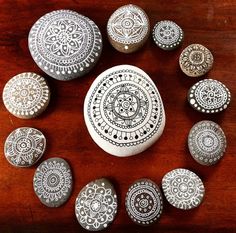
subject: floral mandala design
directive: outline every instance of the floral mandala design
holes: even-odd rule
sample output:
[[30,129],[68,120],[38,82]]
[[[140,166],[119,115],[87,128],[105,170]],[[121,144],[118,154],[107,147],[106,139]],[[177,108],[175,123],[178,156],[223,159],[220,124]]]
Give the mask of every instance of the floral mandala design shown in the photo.
[[51,159],[50,161],[46,161],[41,164],[37,169],[34,178],[34,187],[35,191],[39,197],[43,199],[46,203],[55,202],[62,200],[67,196],[69,197],[68,193],[72,192],[71,191],[72,185],[72,178],[70,169],[67,166],[65,161],[61,159],[53,160]]
[[194,173],[186,169],[175,169],[168,173],[163,177],[162,183],[162,187],[165,195],[169,203],[176,207],[176,208],[183,209],[191,209],[197,207],[202,201],[205,191],[204,185],[203,184],[200,178]]
[[113,195],[110,188],[104,188],[105,184],[103,183],[100,185],[95,184],[91,185],[87,185],[85,189],[80,196],[76,199],[76,214],[81,224],[84,224],[86,229],[91,229],[106,228],[109,222],[112,222],[116,213],[117,205],[116,195]]

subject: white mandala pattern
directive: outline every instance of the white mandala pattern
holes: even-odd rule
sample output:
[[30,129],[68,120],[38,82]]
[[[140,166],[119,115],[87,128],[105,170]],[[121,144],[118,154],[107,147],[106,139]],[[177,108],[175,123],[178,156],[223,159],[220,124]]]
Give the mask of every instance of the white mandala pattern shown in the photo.
[[73,11],[67,10],[57,10],[43,16],[32,26],[29,36],[29,47],[32,57],[40,68],[49,75],[60,80],[68,80],[76,77],[81,76],[89,71],[91,67],[93,67],[101,54],[102,46],[102,38],[99,30],[95,23],[88,18]]
[[169,203],[175,207],[181,209],[186,209],[184,210],[191,209],[197,207],[201,203],[204,196],[205,190],[204,186],[200,178],[194,173],[186,169],[175,169],[165,175],[162,180],[162,186],[164,194]]
[[226,148],[226,139],[225,135],[223,131],[218,124],[215,123],[211,121],[201,121],[194,125],[190,131],[188,138],[188,144],[190,152],[194,159],[201,164],[206,165],[210,165],[214,164],[218,161],[220,160],[224,153]]
[[231,99],[231,95],[227,87],[219,81],[211,79],[205,79],[200,81],[194,85],[190,88],[188,96],[188,100],[191,106],[197,110],[202,112],[209,113],[213,113],[222,111],[227,108],[229,104]]
[[41,202],[50,207],[57,207],[61,205],[66,202],[70,195],[72,188],[72,176],[70,168],[66,161],[62,159],[58,158],[51,158],[41,163],[37,169],[34,176],[34,188],[35,192],[41,201]]
[[50,97],[50,93],[49,88],[44,78],[34,73],[22,73],[15,76],[7,82],[4,88],[3,93],[3,100],[5,105],[9,112],[16,116],[20,118],[31,118],[36,116],[43,112],[46,108],[49,102]]
[[201,76],[205,74],[212,68],[214,59],[212,53],[205,47],[199,44],[191,44],[183,50],[180,56],[179,61],[180,67],[184,73],[188,76],[193,77],[197,77]]
[[129,189],[126,195],[126,209],[129,215],[133,221],[139,224],[144,225],[148,225],[154,223],[160,216],[162,212],[163,206],[162,196],[158,187],[156,184],[149,180],[141,180],[139,181],[134,183]]
[[108,34],[113,40],[123,44],[127,44],[127,45],[141,42],[147,35],[149,32],[149,21],[146,14],[138,7],[134,5],[130,4],[131,5],[126,5],[122,7],[121,7],[113,13],[108,22],[107,27]]
[[160,47],[164,49],[173,49],[175,48],[182,42],[183,38],[183,31],[175,22],[167,20],[166,20],[158,22],[154,27],[153,32],[153,38],[156,44]]
[[23,127],[15,130],[7,137],[4,148],[5,155],[8,161],[13,165],[19,167],[28,167],[36,163],[42,156],[45,150],[46,144],[46,140],[43,134],[38,130],[33,128]]
[[117,198],[113,188],[109,187],[108,183],[103,182],[103,179],[90,183],[81,191],[76,200],[75,207],[76,216],[81,226],[88,230],[95,231],[103,229],[107,227],[113,220],[116,214],[117,210]]

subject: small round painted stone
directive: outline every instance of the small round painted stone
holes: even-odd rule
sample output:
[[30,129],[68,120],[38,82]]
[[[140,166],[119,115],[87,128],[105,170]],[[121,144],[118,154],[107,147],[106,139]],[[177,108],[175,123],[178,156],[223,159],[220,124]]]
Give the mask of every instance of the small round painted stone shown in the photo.
[[162,182],[162,188],[165,196],[168,202],[173,206],[177,208],[185,210],[192,209],[200,205],[203,199],[205,193],[205,189],[203,183],[199,177],[194,173],[193,172],[186,169],[178,168],[180,169],[175,169],[169,172],[163,177]]
[[175,22],[168,20],[162,20],[164,21],[157,22],[153,29],[152,36],[157,46],[164,50],[173,50],[180,46],[180,45],[183,41],[184,37],[184,33],[181,27],[176,24]]
[[136,51],[142,47],[147,40],[149,36],[150,32],[150,26],[148,17],[144,11],[144,10],[137,6],[132,4],[128,4],[130,5],[125,5],[119,8],[113,13],[109,19],[107,24],[107,28],[108,38],[112,46],[117,50],[124,53],[131,53]]
[[75,204],[75,212],[77,219],[81,226],[87,230],[92,231],[97,231],[105,229],[112,223],[116,215],[117,211],[117,197],[116,192],[112,184],[105,178],[101,178],[91,182],[86,185],[80,192],[77,197]]
[[136,67],[128,65],[119,65],[111,68],[105,71],[98,76],[91,86],[86,96],[84,104],[84,116],[86,125],[91,136],[95,142],[99,146],[105,151],[113,155],[122,157],[134,155],[142,152],[156,142],[163,132],[165,124],[165,113],[161,97],[156,86],[148,75],[143,71]]
[[71,194],[72,188],[72,173],[69,165],[64,159],[58,158],[50,158],[41,163],[36,170],[34,176],[33,180],[33,184],[34,190],[40,201],[45,205],[49,207],[58,207],[64,204],[69,198]]
[[42,132],[34,128],[26,127],[21,127],[23,128],[18,128],[10,133],[5,142],[4,149],[5,156],[9,163],[17,167],[29,167],[36,163],[42,156],[44,153],[46,146],[46,139]]
[[126,195],[126,200],[125,202],[126,206],[126,210],[130,218],[136,223],[143,226],[148,226],[156,222],[162,213],[163,207],[163,202],[161,193],[159,187],[152,181],[148,179],[142,179],[135,181],[130,187]]
[[57,10],[46,14],[39,19],[32,27],[29,34],[28,41],[29,49],[32,56],[37,65],[46,73],[53,78],[64,81],[70,80],[84,75],[90,71],[96,64],[101,54],[102,48],[102,37],[99,29],[93,21],[86,17],[74,11],[68,10]]
[[222,157],[225,151],[226,147],[226,139],[225,135],[223,131],[219,125],[212,121],[200,121],[193,126],[189,133],[188,140],[188,145],[190,153],[195,160],[199,163],[203,165],[208,165],[206,166],[212,165],[218,162]]
[[5,86],[3,92],[2,97],[3,95],[3,101],[5,106],[10,113],[19,118],[28,119],[33,118],[41,114],[45,110],[49,103],[50,99],[50,91],[45,79],[41,76],[37,74],[29,72],[25,72],[27,73],[22,73],[15,76],[8,81]]
[[198,111],[204,113],[215,113],[220,112],[227,108],[231,100],[231,95],[229,89],[222,83],[216,80],[210,79],[205,79],[200,81],[195,84],[189,89],[188,96],[188,101],[193,108]]
[[187,76],[192,77],[199,77],[206,74],[212,67],[213,65],[213,60],[214,62],[213,56],[209,49],[208,49],[202,45],[198,44],[191,44],[183,50],[179,58],[179,64],[181,69]]

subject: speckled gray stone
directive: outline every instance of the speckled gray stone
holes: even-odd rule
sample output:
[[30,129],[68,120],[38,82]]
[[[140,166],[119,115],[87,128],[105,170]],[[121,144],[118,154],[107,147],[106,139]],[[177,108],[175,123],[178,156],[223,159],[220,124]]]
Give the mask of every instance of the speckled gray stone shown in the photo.
[[86,17],[74,11],[68,10],[57,10],[46,14],[39,19],[31,28],[28,39],[29,49],[32,56],[37,65],[46,73],[53,78],[64,81],[73,79],[84,75],[90,71],[95,65],[99,59],[102,49],[102,37],[99,29],[93,21]]
[[25,72],[27,73],[22,73],[15,76],[8,81],[5,86],[2,95],[4,104],[8,111],[15,116],[19,118],[28,119],[33,118],[41,114],[47,107],[49,103],[50,99],[50,90],[45,79],[41,76],[37,74],[30,72]]
[[181,27],[176,24],[175,22],[168,20],[164,20],[156,23],[153,29],[152,34],[153,39],[158,47],[159,47],[164,50],[173,50],[180,46],[183,41],[184,37],[184,33]]
[[124,53],[131,53],[136,51],[142,47],[147,40],[149,36],[150,32],[150,26],[148,17],[144,10],[137,6],[132,4],[128,4],[120,7],[111,15],[109,19],[107,24],[107,28],[108,38],[112,46],[117,50]]
[[34,190],[37,196],[41,202],[45,205],[49,207],[58,207],[64,204],[69,198],[71,194],[72,190],[72,173],[69,164],[63,159],[54,157],[56,158],[51,158],[46,160],[39,165],[35,172],[33,180],[33,184]]
[[91,182],[86,185],[80,192],[77,197],[75,204],[75,212],[77,219],[81,226],[87,230],[92,231],[97,231],[105,229],[112,223],[116,215],[117,211],[117,197],[116,192],[112,184],[106,178],[102,178]]
[[188,145],[190,153],[195,160],[199,163],[203,165],[208,165],[206,166],[212,165],[216,163],[221,159],[224,154],[226,147],[226,138],[224,133],[220,126],[216,123],[212,121],[206,120],[205,121],[201,121],[195,124],[190,131],[188,137]]
[[135,223],[140,225],[143,226],[148,226],[152,224],[157,221],[162,213],[163,207],[163,202],[161,193],[159,187],[152,181],[148,179],[140,179],[136,181],[130,186],[128,191],[126,195],[126,200],[125,202],[126,206],[126,210],[129,216]]
[[215,113],[220,112],[227,108],[230,103],[231,99],[231,95],[229,89],[222,83],[216,80],[210,79],[205,79],[198,82],[191,87],[188,93],[188,101],[193,108],[198,111],[204,113]]
[[42,156],[44,153],[46,146],[46,139],[42,132],[34,128],[26,127],[22,127],[16,129],[10,133],[5,142],[4,149],[5,156],[9,163],[17,167],[29,167],[36,163]]
[[180,209],[187,210],[195,208],[200,205],[203,199],[205,193],[205,189],[203,184],[201,180],[196,174],[191,171],[187,169],[179,168],[180,169],[175,169],[169,172],[163,177],[162,182],[162,188],[165,196],[168,202],[173,206]]
[[187,76],[192,77],[199,77],[206,74],[212,68],[213,64],[214,61],[213,56],[209,49],[200,44],[191,44],[183,50],[179,58],[179,64],[181,69]]

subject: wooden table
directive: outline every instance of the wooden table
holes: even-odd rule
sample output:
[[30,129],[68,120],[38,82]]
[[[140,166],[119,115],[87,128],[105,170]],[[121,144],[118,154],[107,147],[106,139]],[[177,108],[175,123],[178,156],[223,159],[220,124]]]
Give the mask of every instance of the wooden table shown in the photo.
[[[125,55],[114,50],[109,43],[106,34],[106,24],[109,17],[116,8],[130,2],[124,0],[114,1],[82,0],[66,1],[1,0],[0,15],[0,89],[1,93],[6,82],[13,76],[21,72],[30,71],[38,73],[46,77],[52,90],[52,98],[48,109],[42,116],[31,120],[22,120],[10,115],[0,99],[0,148],[1,152],[0,161],[0,232],[34,233],[57,232],[86,232],[80,226],[75,218],[74,209],[75,198],[83,186],[92,180],[101,177],[107,177],[113,182],[118,193],[119,201],[119,207],[117,216],[111,227],[104,232],[201,232],[236,232],[236,174],[235,170],[236,136],[236,75],[236,3],[232,0],[222,1],[218,0],[206,1],[202,0],[196,1],[168,1],[164,0],[156,1],[134,1],[148,13],[152,28],[157,20],[169,19],[175,21],[185,30],[185,40],[182,47],[172,52],[163,51],[156,47],[151,38],[141,50],[133,54]],[[106,69],[118,64],[131,64],[139,67],[148,73],[158,87],[164,102],[167,118],[166,126],[162,137],[151,148],[139,155],[127,158],[120,158],[112,156],[106,153],[95,144],[89,135],[84,122],[83,113],[83,104],[85,95],[94,79]],[[27,44],[28,32],[35,21],[47,12],[63,8],[72,9],[89,17],[96,22],[102,32],[104,43],[104,49],[100,60],[94,70],[86,76],[69,82],[61,82],[53,79],[44,74],[36,65],[30,55]],[[4,142],[9,133],[16,128],[22,126],[29,126],[37,128],[44,132],[48,141],[46,153],[41,161],[51,157],[59,156],[66,159],[73,169],[74,187],[72,195],[68,202],[62,207],[53,209],[43,206],[34,193],[32,186],[32,179],[37,165],[28,169],[16,169],[6,161],[3,151]],[[197,173],[202,179],[206,188],[206,193],[204,201],[200,207],[190,211],[181,211],[164,202],[164,212],[159,222],[150,227],[145,228],[134,225],[127,215],[124,206],[125,194],[130,184],[135,180],[142,177],[148,177],[160,185],[162,177],[169,171],[179,167],[187,168]],[[230,88],[233,97],[230,107],[223,113],[212,115],[206,115],[198,113],[189,106],[186,99],[187,92],[191,85],[197,82],[198,78],[189,78],[182,73],[178,64],[178,58],[183,48],[192,43],[201,43],[211,50],[215,59],[213,68],[207,76],[221,81]],[[228,146],[226,154],[220,163],[211,167],[205,167],[198,164],[191,158],[187,146],[187,138],[190,128],[198,121],[205,119],[213,120],[221,125],[227,137]]]

